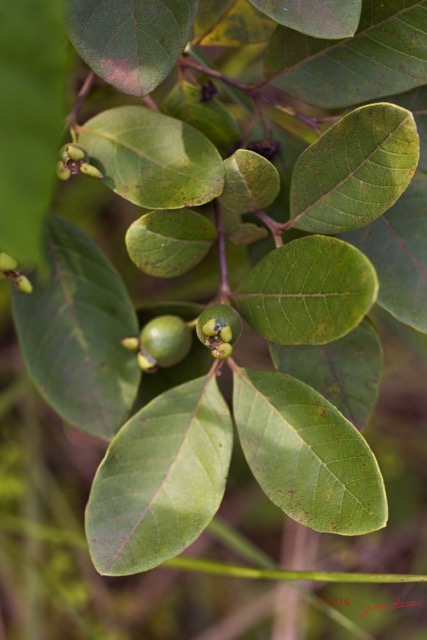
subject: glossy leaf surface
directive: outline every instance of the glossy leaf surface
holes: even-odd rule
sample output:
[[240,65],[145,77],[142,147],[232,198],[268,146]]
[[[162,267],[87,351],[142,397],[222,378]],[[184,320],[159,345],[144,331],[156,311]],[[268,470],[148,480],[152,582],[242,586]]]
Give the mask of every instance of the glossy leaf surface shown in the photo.
[[188,41],[198,5],[198,0],[145,0],[141,2],[130,0],[69,0],[68,17],[68,28],[71,39],[78,53],[99,76],[122,92],[138,96],[144,96],[151,92],[168,76]]
[[139,334],[136,315],[120,277],[94,241],[71,223],[55,216],[49,221],[48,252],[51,272],[49,280],[30,276],[34,289],[31,295],[14,292],[13,303],[14,318],[22,351],[30,374],[43,397],[67,422],[103,439],[109,439],[123,423],[136,396],[140,375],[135,356],[122,347],[121,338]]
[[285,346],[270,344],[270,351],[276,370],[290,374],[314,388],[336,407],[355,426],[360,429],[366,425],[377,398],[382,366],[382,347],[374,327],[370,321],[364,320],[358,327],[342,338],[326,345],[316,346]]
[[427,223],[427,175],[417,174],[410,186],[390,211],[365,229],[347,234],[343,237],[356,246],[368,256],[376,268],[380,284],[378,303],[398,319],[420,331],[427,332],[427,256],[426,249]]
[[224,170],[221,156],[209,140],[200,132],[180,121],[142,107],[129,106],[108,110],[96,116],[80,127],[80,142],[88,151],[93,161],[104,173],[106,186],[133,203],[148,209],[171,209],[199,205],[210,201],[222,192],[224,181]]
[[224,155],[239,138],[240,132],[236,121],[226,107],[216,98],[205,102],[201,102],[201,90],[190,83],[185,82],[177,85],[165,101],[163,106],[166,113],[191,125],[206,135]]
[[235,297],[238,309],[250,326],[267,340],[279,344],[324,344],[343,336],[359,324],[376,300],[378,287],[375,271],[366,256],[350,245],[334,238],[323,236],[311,236],[292,241],[266,255],[252,270],[244,281]]
[[274,22],[250,4],[248,0],[203,0],[200,4],[195,23],[195,44],[206,45],[239,46],[267,41],[274,29]]
[[135,221],[128,229],[125,240],[129,256],[140,270],[150,275],[165,278],[175,277],[189,271],[202,260],[211,247],[216,235],[216,229],[209,220],[200,214],[187,209],[150,212]]
[[49,208],[51,192],[55,182],[55,168],[65,112],[64,93],[66,66],[66,47],[62,33],[60,5],[56,0],[45,0],[42,12],[39,3],[29,0],[22,0],[18,8],[9,3],[2,4],[0,24],[0,82],[4,89],[0,103],[1,140],[0,171],[0,249],[15,257],[19,262],[30,265],[41,262],[43,228]]
[[357,535],[369,533],[385,526],[387,518],[387,504],[383,480],[375,458],[365,440],[337,409],[310,387],[290,376],[273,372],[236,369],[234,379],[233,408],[238,431],[244,453],[253,474],[270,500],[296,521],[317,531],[349,535]]
[[362,15],[358,31],[353,38],[337,42],[332,40],[321,40],[303,35],[285,27],[277,27],[271,38],[266,52],[265,65],[266,75],[277,75],[274,83],[284,91],[305,102],[327,108],[341,108],[406,91],[427,84],[427,0],[412,0],[385,2],[378,0],[366,0],[363,4]]
[[352,36],[357,29],[360,17],[362,0],[303,0],[288,0],[279,3],[275,0],[249,0],[253,5],[268,15],[276,22],[308,35],[318,38],[342,38]]
[[231,419],[225,402],[219,392],[215,377],[210,375],[172,389],[158,397],[131,418],[113,441],[95,477],[86,513],[86,530],[91,555],[98,572],[107,575],[127,575],[150,569],[179,554],[194,541],[207,526],[216,512],[222,499],[230,461],[233,435]]
[[225,171],[225,186],[219,200],[223,207],[231,212],[235,216],[245,213],[262,209],[273,202],[280,190],[280,178],[277,170],[272,163],[257,153],[243,149],[239,149],[231,156],[224,161]]
[[291,182],[291,215],[296,221],[296,227],[305,231],[336,234],[369,224],[390,208],[408,186],[416,169],[419,157],[419,140],[413,116],[409,111],[387,103],[379,103],[354,110],[332,127],[303,153],[296,163]]

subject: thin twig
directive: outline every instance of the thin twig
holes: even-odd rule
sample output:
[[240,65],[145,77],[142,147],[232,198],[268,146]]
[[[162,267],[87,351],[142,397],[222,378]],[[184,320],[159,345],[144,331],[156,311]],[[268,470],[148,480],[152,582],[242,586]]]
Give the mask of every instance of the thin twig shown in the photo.
[[202,65],[189,59],[187,56],[182,56],[178,61],[178,66],[180,67],[193,69],[209,76],[216,78],[241,90],[249,94],[257,87],[249,83],[245,83],[226,75],[219,71]]
[[218,252],[220,272],[220,278],[219,297],[221,302],[227,302],[231,295],[228,276],[228,271],[225,242],[225,235],[223,222],[222,208],[217,198],[214,202],[215,212],[215,218],[218,235]]
[[283,229],[283,224],[276,221],[263,211],[259,210],[256,213],[257,217],[262,221],[269,230],[271,232],[276,248],[282,247],[283,243],[282,235]]
[[67,118],[67,123],[69,127],[73,127],[77,124],[77,120],[81,109],[92,87],[94,81],[95,75],[93,71],[90,71],[87,75],[77,96],[74,104],[72,109]]
[[142,100],[148,108],[154,111],[159,112],[161,111],[159,106],[151,96],[147,95],[142,98]]

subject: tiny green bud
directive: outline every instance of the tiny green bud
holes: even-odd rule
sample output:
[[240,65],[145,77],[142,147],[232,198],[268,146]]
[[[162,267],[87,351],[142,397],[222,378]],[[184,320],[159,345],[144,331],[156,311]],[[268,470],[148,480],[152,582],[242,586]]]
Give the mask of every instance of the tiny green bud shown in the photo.
[[205,323],[202,327],[202,331],[204,335],[211,337],[215,336],[218,332],[216,319],[212,318],[212,319]]
[[137,351],[140,347],[140,341],[138,337],[126,337],[128,338],[123,338],[121,341],[122,345],[127,349],[131,351]]
[[68,143],[61,148],[60,155],[61,159],[65,162],[69,159],[76,162],[83,160],[88,156],[87,152],[79,145],[75,143]]
[[17,267],[17,261],[6,253],[0,253],[0,271],[5,272],[10,271],[14,271]]
[[97,179],[101,179],[104,177],[102,173],[95,167],[89,164],[84,162],[79,166],[80,172],[89,177]]
[[56,173],[58,178],[63,181],[67,181],[71,176],[71,172],[69,168],[65,166],[64,162],[63,161],[59,161],[56,166]]
[[221,330],[219,334],[220,337],[224,342],[229,343],[231,342],[233,338],[233,334],[230,326],[226,324]]
[[33,290],[31,283],[25,275],[20,275],[13,280],[13,281],[15,285],[21,292],[26,293],[31,293]]
[[233,347],[228,343],[222,343],[212,350],[212,354],[214,358],[220,359],[224,359],[230,357],[233,351]]
[[148,355],[139,352],[137,357],[139,366],[141,370],[147,373],[153,373],[157,371],[157,363],[155,359]]

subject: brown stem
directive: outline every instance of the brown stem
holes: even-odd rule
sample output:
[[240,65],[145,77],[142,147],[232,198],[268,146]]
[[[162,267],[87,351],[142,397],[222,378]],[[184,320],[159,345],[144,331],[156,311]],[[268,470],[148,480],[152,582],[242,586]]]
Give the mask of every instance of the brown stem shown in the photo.
[[93,71],[90,71],[87,75],[76,98],[74,105],[70,113],[67,118],[67,123],[69,127],[73,128],[77,124],[77,120],[81,109],[92,87],[94,81],[95,75]]
[[225,242],[225,235],[223,222],[222,208],[217,198],[214,202],[215,212],[215,218],[218,235],[218,252],[220,272],[220,278],[219,297],[221,302],[227,303],[231,295],[228,276],[228,271]]
[[260,210],[256,212],[257,217],[264,223],[271,233],[276,247],[277,249],[283,245],[282,232],[284,227],[283,224],[276,221],[263,211]]
[[178,61],[178,67],[190,68],[198,71],[207,75],[218,79],[224,82],[242,90],[250,94],[254,90],[256,86],[248,83],[245,83],[226,75],[221,72],[217,70],[206,67],[198,63],[191,60],[184,56],[182,56]]

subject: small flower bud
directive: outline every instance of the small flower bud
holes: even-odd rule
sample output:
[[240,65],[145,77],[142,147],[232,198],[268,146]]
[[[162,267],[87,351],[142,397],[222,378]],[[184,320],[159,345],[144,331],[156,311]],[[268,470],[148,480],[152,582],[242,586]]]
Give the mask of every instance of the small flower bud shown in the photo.
[[138,358],[138,364],[140,368],[143,372],[150,373],[155,373],[157,370],[157,363],[155,359],[148,355],[146,355],[139,351],[137,358]]
[[140,341],[138,337],[126,337],[128,338],[123,338],[121,341],[122,345],[127,349],[131,351],[137,351],[140,347]]
[[86,151],[79,145],[75,143],[68,143],[62,147],[60,153],[60,158],[66,163],[68,159],[77,162],[85,159],[88,155]]
[[64,162],[63,161],[59,161],[56,166],[56,174],[59,179],[63,181],[67,181],[71,176],[71,172],[69,168],[65,166]]
[[79,168],[81,173],[89,177],[97,179],[101,179],[104,177],[102,173],[95,167],[85,162],[81,164]]
[[211,319],[203,325],[202,330],[203,334],[207,336],[213,337],[213,336],[217,335],[218,332],[217,323],[215,319]]
[[15,285],[21,292],[26,293],[31,293],[33,290],[31,283],[25,275],[18,275],[13,281]]
[[219,359],[223,359],[227,358],[231,355],[233,351],[233,347],[228,343],[222,343],[212,350],[212,356],[215,358]]
[[10,271],[14,271],[17,267],[17,261],[6,253],[0,253],[0,271],[5,272]]
[[230,326],[226,324],[221,330],[219,334],[220,337],[224,342],[229,343],[231,342],[233,338],[233,334]]

